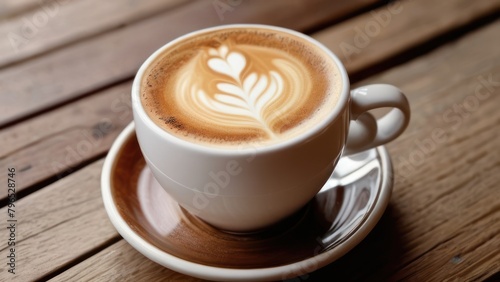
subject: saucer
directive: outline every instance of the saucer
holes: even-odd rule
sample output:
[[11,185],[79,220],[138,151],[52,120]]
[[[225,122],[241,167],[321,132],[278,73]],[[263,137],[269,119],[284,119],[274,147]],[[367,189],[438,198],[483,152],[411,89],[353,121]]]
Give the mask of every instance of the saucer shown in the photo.
[[103,166],[101,182],[103,201],[111,222],[126,241],[145,256],[163,266],[184,274],[204,279],[224,281],[263,280],[280,280],[304,275],[337,260],[359,243],[374,227],[387,207],[392,189],[392,168],[389,156],[385,148],[381,147],[340,159],[333,174],[321,190],[309,204],[292,216],[263,231],[247,234],[233,234],[218,230],[185,211],[159,185],[146,165],[137,142],[134,126],[132,122],[118,137],[111,148]]

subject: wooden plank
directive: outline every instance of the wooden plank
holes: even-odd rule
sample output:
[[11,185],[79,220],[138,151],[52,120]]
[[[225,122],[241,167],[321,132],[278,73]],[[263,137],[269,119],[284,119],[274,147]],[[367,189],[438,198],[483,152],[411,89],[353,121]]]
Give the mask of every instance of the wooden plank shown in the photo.
[[[107,151],[112,141],[126,124],[131,121],[129,92],[131,87],[127,84],[103,91],[94,97],[82,100],[28,121],[9,128],[0,132],[0,139],[3,145],[0,149],[0,166],[5,165],[16,166],[22,175],[23,183],[18,185],[19,192],[25,188],[54,176],[63,174],[83,162]],[[72,58],[70,53],[66,54],[57,53],[57,58],[46,56],[40,58],[49,65],[44,64],[38,67],[30,63],[25,69],[19,69],[15,72],[10,73],[11,77],[4,72],[0,74],[6,86],[15,76],[19,83],[19,73],[27,74],[27,79],[18,84],[9,84],[13,87],[20,87],[35,90],[37,94],[48,95],[41,100],[31,98],[31,102],[46,102],[60,94],[55,89],[65,91],[74,87],[80,88],[97,87],[89,85],[87,79],[109,78],[127,68],[131,70],[141,63],[136,58],[134,63],[125,59],[108,61],[111,56],[102,49],[105,44],[100,45],[101,41],[97,41],[96,54],[89,54],[91,48],[85,45],[76,53],[95,59],[95,63],[102,63],[108,67],[92,73],[85,67],[81,69],[82,73],[75,74],[79,79],[75,77],[72,83],[65,79],[55,79],[53,83],[47,86],[47,90],[35,87],[43,80],[47,80],[48,72],[54,72],[51,77],[61,77],[87,64],[76,64],[70,63],[78,60],[89,62],[84,57]],[[14,108],[29,108],[29,103],[13,96],[13,102],[5,103]],[[266,14],[262,5],[257,7],[249,13],[261,16]],[[135,54],[139,53],[132,50],[117,49],[123,51],[124,58],[134,58],[126,53]],[[132,49],[140,50],[144,44],[134,40]],[[5,199],[6,191],[0,191],[0,198]],[[61,67],[50,65],[52,62],[59,62]],[[112,129],[108,130],[102,129],[109,123]],[[0,181],[5,179],[6,175],[0,175]],[[278,8],[273,6],[267,13]],[[308,27],[313,23],[305,23]],[[155,18],[154,24],[159,24]],[[125,33],[131,35],[130,30]]]
[[[446,275],[455,274],[466,280],[478,277],[485,277],[499,269],[495,254],[498,239],[492,231],[498,230],[498,197],[493,197],[497,191],[499,150],[495,142],[498,138],[499,119],[496,107],[499,103],[498,87],[492,83],[482,83],[481,77],[487,81],[492,73],[494,81],[499,81],[498,54],[493,48],[499,44],[496,36],[499,32],[498,22],[485,30],[442,48],[436,52],[367,81],[382,81],[396,84],[409,93],[414,111],[412,123],[406,134],[389,146],[393,157],[396,170],[396,181],[392,204],[394,220],[383,231],[390,231],[397,240],[385,244],[395,249],[399,256],[385,257],[382,249],[365,264],[378,265],[389,265],[389,269],[378,270],[361,268],[361,277],[381,276],[401,268],[395,277],[406,277],[405,273],[422,273],[420,266],[423,260],[446,266]],[[431,137],[435,128],[446,130],[447,140],[436,145],[429,153],[425,153],[420,144]],[[467,101],[473,101],[479,85],[483,85],[481,94],[490,93],[490,97],[480,101],[478,106],[469,105],[473,110],[460,113],[454,112],[454,105],[463,105]],[[51,251],[58,241],[50,241],[51,244],[43,244],[37,253],[24,253],[23,257],[41,256],[41,260],[34,259],[33,263],[53,259],[40,254]],[[67,190],[31,201],[40,203],[44,207],[36,211],[41,214],[46,213],[52,206],[46,203],[48,199],[58,199]],[[412,151],[424,153],[425,163],[408,168],[403,163],[411,158]],[[370,246],[374,248],[383,240],[374,240],[353,259],[352,265],[357,266],[369,252]],[[42,240],[34,233],[29,233],[32,237],[26,239],[27,249],[34,250]],[[67,232],[66,228],[76,229],[74,225],[62,223],[60,229],[54,228],[56,232],[43,235],[50,239],[60,233]],[[86,225],[76,226],[82,230],[93,223],[93,219],[102,220],[103,214],[83,220]],[[324,270],[333,275],[343,272],[334,264]],[[45,191],[48,187],[20,201],[27,201]],[[76,184],[70,180],[77,172],[62,181],[71,181],[64,186]],[[479,245],[475,250],[457,247]],[[386,239],[388,232],[381,232],[379,239]],[[23,230],[31,230],[36,221],[30,225],[24,226]],[[351,266],[351,273],[360,272],[359,268]],[[455,119],[446,122],[444,115]],[[63,241],[65,248],[74,246]],[[461,261],[454,266],[446,263]],[[467,254],[458,256],[458,250]],[[28,240],[35,237],[39,238],[34,242]],[[96,176],[100,174],[97,170],[92,172]],[[27,203],[25,214],[30,210]],[[85,184],[85,189],[89,189],[90,184]],[[450,109],[454,115],[447,115]],[[471,239],[475,240],[475,244],[470,244]],[[117,272],[126,270],[112,269]],[[495,92],[488,92],[488,87]],[[59,261],[57,265],[65,265]]]
[[[0,106],[0,127],[1,125],[101,87],[120,79],[130,77],[147,55],[163,43],[183,32],[167,35],[162,27],[172,25],[172,23],[158,23],[129,32],[141,35],[145,38],[129,39],[133,42],[122,40],[118,37],[100,41],[95,44],[80,44],[69,50],[64,50],[7,70],[0,74],[0,82],[3,86],[2,90],[7,106]],[[355,42],[357,27],[366,28],[374,18],[373,14],[365,14],[314,35],[319,40],[335,51],[344,62],[349,72],[356,72],[383,60],[416,44],[423,42],[458,25],[462,25],[477,19],[498,8],[499,1],[479,1],[470,9],[462,9],[464,0],[445,1],[428,12],[411,6],[421,2],[397,2],[402,4],[389,9],[384,7],[376,10],[375,14],[391,13],[391,21],[376,36],[372,37],[366,47],[357,49]],[[341,46],[354,46],[359,53],[355,53],[351,56],[342,50]],[[242,6],[226,16],[222,23],[230,23],[233,15],[246,8]],[[444,24],[432,25],[437,19],[441,19],[443,14],[453,14]],[[416,34],[407,32],[407,26],[420,26]],[[110,54],[108,46],[126,46]],[[85,60],[87,64],[66,64],[70,61]],[[264,14],[264,6],[259,6],[261,10],[255,12]],[[208,6],[200,10],[211,10]],[[277,8],[268,13],[276,13]],[[107,70],[104,74],[97,70]],[[183,15],[196,12],[191,11]],[[300,17],[306,19],[311,17]]]
[[[500,31],[500,25],[498,21],[485,28],[456,42],[447,45],[428,55],[369,79],[358,84],[381,82],[396,84],[408,94],[413,112],[412,120],[405,134],[388,146],[391,153],[395,170],[395,185],[391,203],[392,211],[391,227],[369,245],[364,245],[365,253],[382,252],[381,257],[372,257],[373,274],[361,276],[366,279],[376,277],[386,280],[387,274],[397,272],[392,278],[419,281],[433,280],[438,281],[457,275],[460,281],[469,281],[478,276],[485,278],[500,270],[496,259],[499,243],[497,219],[500,213],[500,198],[498,194],[500,149],[497,144],[500,137],[500,116],[497,109],[500,102],[500,54],[494,50],[500,41],[495,35]],[[395,240],[397,245],[388,244],[386,252],[376,246],[385,240],[384,236]],[[348,274],[353,274],[357,271],[352,268]],[[481,250],[474,250],[476,244]],[[435,132],[443,132],[441,137]]]
[[[339,261],[306,277],[314,280],[323,277],[334,277],[356,281],[443,281],[447,280],[470,281],[482,280],[500,271],[500,266],[498,262],[500,201],[498,194],[500,149],[497,144],[500,137],[500,116],[497,110],[500,100],[500,54],[494,50],[500,39],[494,35],[500,32],[499,21],[482,30],[447,45],[426,56],[356,84],[357,86],[377,82],[392,83],[399,86],[408,94],[413,112],[412,120],[408,129],[402,136],[388,146],[394,163],[395,177],[394,193],[388,210],[375,230],[355,249]],[[473,107],[476,95],[486,98],[473,110],[455,114],[455,105]],[[434,132],[441,129],[446,133],[445,141],[431,141]],[[419,156],[423,156],[422,162],[416,162]]]
[[174,0],[164,1],[160,0],[146,1],[136,1],[126,0],[106,1],[91,0],[85,1],[54,0],[45,2],[37,1],[38,7],[31,11],[14,16],[5,20],[0,23],[0,67],[7,65],[34,55],[39,54],[60,46],[113,29],[178,5],[187,2],[187,0]]
[[124,239],[109,247],[67,271],[48,281],[95,281],[96,279],[104,281],[199,281],[205,281],[193,277],[189,277],[170,270],[148,259],[130,246]]
[[[365,81],[359,84],[384,81],[398,85],[409,95],[413,108],[413,117],[407,134],[388,145],[394,162],[395,174],[394,193],[388,210],[375,230],[356,248],[340,260],[306,277],[312,280],[328,277],[358,281],[395,279],[437,281],[456,278],[465,281],[487,277],[499,271],[498,256],[500,217],[500,198],[498,194],[500,149],[497,144],[500,136],[500,113],[497,109],[500,102],[500,53],[494,51],[500,39],[493,36],[500,32],[499,21],[427,55]],[[132,252],[127,244],[119,243],[105,249],[95,256],[65,271],[57,280],[75,277],[87,280],[101,273],[108,273],[110,279],[119,279],[120,272],[129,273],[131,269],[136,269],[137,261],[133,258],[127,261],[119,257]],[[434,150],[429,145],[424,164],[412,164],[416,172],[405,174],[404,158],[418,151],[423,152],[420,142],[432,137],[433,132],[439,128],[446,132],[446,140],[434,141]],[[465,105],[464,101],[472,101],[476,97],[479,103],[459,125],[441,119],[455,105]],[[151,266],[152,275],[147,280],[137,276],[137,281],[148,281],[162,278],[165,274],[156,266]],[[93,272],[89,267],[105,260],[112,261],[116,259],[121,262],[105,264],[108,269],[100,269]],[[480,81],[482,76],[491,83]]]
[[331,1],[323,0],[308,1],[304,0],[291,2],[286,0],[274,1],[262,1],[256,2],[245,1],[233,10],[222,14],[223,19],[217,14],[212,1],[197,1],[132,25],[126,26],[111,33],[103,34],[57,51],[11,67],[0,72],[0,94],[4,103],[0,104],[0,127],[15,120],[32,114],[116,82],[133,76],[142,62],[155,50],[174,38],[191,31],[210,26],[233,23],[254,22],[283,26],[299,30],[309,29],[326,21],[337,19],[356,10],[376,2],[378,0],[347,0],[337,1],[333,10]]
[[[408,233],[400,229],[401,221],[408,222],[422,214],[415,215],[401,214],[398,209],[391,205],[400,199],[393,199],[388,210],[377,226],[362,243],[338,261],[310,274],[308,278],[314,281],[323,277],[335,277],[340,280],[359,281],[481,281],[500,270],[500,266],[498,262],[498,250],[500,239],[498,235],[500,212],[490,213],[486,210],[477,218],[473,216],[466,216],[465,221],[459,231],[455,232],[446,229],[442,235],[443,230],[432,230],[429,235],[446,236],[446,239],[431,239],[432,243],[437,245],[427,252],[420,250],[419,257],[409,265],[404,264],[400,261],[417,248],[410,242],[419,235]],[[472,211],[481,211],[483,208],[482,204],[491,204],[484,201],[480,201],[460,211],[459,207],[455,210],[462,215]],[[458,216],[449,216],[455,224],[462,219]],[[455,197],[467,197],[462,193],[456,193]],[[490,186],[490,193],[496,187]],[[439,203],[443,208],[446,203]],[[498,199],[495,205],[498,209]]]
[[[18,193],[25,188],[51,177],[68,173],[77,165],[106,152],[118,134],[132,119],[130,96],[131,83],[125,83],[111,88],[99,94],[83,99],[78,102],[51,112],[14,127],[14,131],[7,130],[0,132],[0,140],[3,145],[0,149],[0,168],[13,167],[17,168],[19,179],[23,181],[17,184]],[[4,189],[0,189],[0,198],[5,199],[8,192]],[[0,181],[8,181],[3,173],[0,177]]]
[[421,256],[409,265],[403,268],[391,278],[395,281],[403,280],[426,281],[434,280],[437,281],[443,281],[448,278],[453,277],[459,281],[483,280],[494,274],[500,270],[500,235],[498,231],[500,228],[500,206],[497,201],[496,212],[487,217],[478,219],[477,221],[471,221],[467,227],[468,232],[460,232],[449,236],[449,240],[443,241],[433,249]]
[[[16,274],[13,275],[7,271],[8,266],[5,262],[0,265],[0,281],[32,281],[45,275],[56,269],[65,265],[83,254],[96,248],[119,235],[108,220],[102,202],[100,191],[100,172],[103,162],[99,161],[90,165],[78,172],[16,202],[16,216],[17,222],[15,251],[16,259]],[[10,253],[9,247],[5,243],[0,251],[0,255],[5,259]],[[2,237],[7,238],[9,230],[2,228]],[[1,214],[7,214],[7,207],[0,209]]]
[[[0,21],[11,16],[22,13],[26,11],[37,7],[40,5],[40,1],[34,0],[4,0],[0,2]],[[50,0],[44,2],[48,3],[55,0]]]
[[472,6],[468,0],[438,1],[426,0],[416,1],[395,1],[390,4],[360,15],[328,28],[314,35],[314,37],[323,43],[338,55],[345,65],[349,73],[355,73],[382,62],[399,53],[445,34],[459,26],[463,26],[491,14],[498,13],[500,8],[500,0],[476,0]]
[[[9,163],[21,169],[27,168],[23,173],[24,184],[19,189],[27,187],[68,170],[87,159],[91,159],[107,151],[112,141],[130,119],[130,112],[127,118],[116,120],[112,109],[125,111],[130,102],[125,96],[130,90],[124,86],[106,98],[86,101],[69,104],[67,109],[55,115],[49,114],[9,128],[0,133],[0,139],[4,145],[0,150],[0,164]],[[58,52],[52,56],[43,56],[39,66],[31,63],[12,72],[0,72],[0,84],[18,88],[17,90],[9,89],[9,93],[17,93],[12,99],[13,103],[6,103],[2,105],[13,105],[13,109],[29,109],[30,105],[38,106],[42,103],[50,103],[51,99],[60,99],[66,95],[72,96],[89,91],[94,87],[101,87],[112,80],[121,79],[124,71],[133,71],[149,53],[141,51],[145,45],[139,41],[128,42],[135,45],[117,49],[116,53],[109,54],[105,51],[108,41],[97,40],[95,45],[80,44],[78,50],[70,49]],[[114,129],[101,141],[88,137],[95,131],[99,121],[110,119]],[[158,21],[173,17],[163,17],[159,19],[152,19],[151,25],[137,27],[132,31],[127,29],[122,39],[126,40],[126,35],[131,33],[144,34],[144,41],[150,34],[140,31],[149,29],[161,32]],[[37,99],[24,97],[22,93],[27,93],[27,88],[44,98]],[[411,22],[417,21],[420,15],[407,12],[404,18]],[[90,142],[92,150],[80,149],[86,153],[75,153],[77,144],[83,147]],[[103,64],[102,68],[95,68],[99,71],[91,71],[86,67],[95,63]],[[392,37],[398,38],[400,33],[408,34],[394,28]],[[259,6],[261,10],[250,12],[257,14],[265,14],[264,6]],[[3,109],[0,104],[0,117],[11,109]],[[186,15],[197,11],[189,10],[178,19],[185,19]],[[134,58],[133,54],[143,53],[143,58]],[[0,190],[0,199],[5,197],[6,192]],[[81,54],[82,57],[72,58],[73,53]],[[68,63],[83,60],[87,64]],[[319,39],[326,38],[321,32],[317,37]],[[428,77],[423,73],[419,73],[418,77]],[[345,34],[346,42],[352,35]],[[115,41],[113,45],[121,45],[120,41]],[[106,40],[115,35],[105,35]],[[27,74],[25,80],[20,74]],[[0,175],[1,182],[6,175]],[[66,148],[62,152],[56,148]],[[199,6],[185,7],[193,9]],[[402,14],[410,9],[403,9]],[[49,163],[62,165],[45,165]],[[150,44],[155,40],[147,40]],[[117,55],[116,59],[109,55]],[[443,11],[435,10],[439,14]],[[375,37],[373,43],[377,45]],[[235,9],[234,14],[240,11]],[[119,55],[124,58],[119,60]],[[118,104],[115,100],[122,101]],[[54,79],[60,77],[64,79]]]

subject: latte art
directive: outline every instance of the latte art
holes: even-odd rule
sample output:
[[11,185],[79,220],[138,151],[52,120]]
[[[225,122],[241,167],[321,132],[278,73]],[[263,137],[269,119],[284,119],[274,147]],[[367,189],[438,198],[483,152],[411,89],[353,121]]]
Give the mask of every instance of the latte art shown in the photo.
[[195,119],[206,121],[206,126],[218,128],[222,126],[233,127],[240,131],[261,131],[269,138],[277,138],[276,134],[280,130],[274,126],[283,114],[300,104],[304,98],[302,94],[310,91],[311,84],[304,69],[300,69],[300,63],[293,58],[268,49],[256,46],[243,46],[239,48],[225,44],[217,48],[208,48],[204,50],[189,64],[180,71],[174,93],[181,109],[188,115]]
[[215,146],[232,147],[247,144],[254,146],[263,146],[280,142],[294,137],[314,126],[335,106],[341,88],[338,69],[318,47],[298,37],[283,33],[261,29],[234,29],[210,32],[182,40],[172,44],[151,63],[141,80],[141,102],[150,118],[159,126],[174,136],[197,143]]

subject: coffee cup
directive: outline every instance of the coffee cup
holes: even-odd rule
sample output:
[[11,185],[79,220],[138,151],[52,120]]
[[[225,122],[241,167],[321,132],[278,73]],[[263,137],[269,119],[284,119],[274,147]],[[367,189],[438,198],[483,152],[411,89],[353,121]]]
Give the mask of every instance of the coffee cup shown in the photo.
[[[356,153],[387,143],[401,134],[408,124],[410,116],[409,104],[404,94],[394,86],[382,84],[369,85],[351,90],[346,70],[339,59],[327,48],[312,38],[298,32],[278,27],[253,24],[241,24],[214,27],[193,32],[171,41],[152,54],[143,64],[136,75],[132,89],[132,102],[136,133],[142,153],[156,180],[183,209],[217,228],[233,232],[252,232],[272,225],[300,210],[317,194],[332,173],[341,156]],[[384,116],[376,119],[369,111],[378,108],[393,108]]]

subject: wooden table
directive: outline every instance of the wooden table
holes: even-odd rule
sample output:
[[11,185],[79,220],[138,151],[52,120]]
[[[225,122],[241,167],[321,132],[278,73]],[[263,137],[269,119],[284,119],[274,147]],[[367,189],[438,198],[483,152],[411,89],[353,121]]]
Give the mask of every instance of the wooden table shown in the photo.
[[[308,34],[322,42],[342,59],[355,86],[373,82],[391,83],[401,88],[409,97],[412,109],[412,120],[405,134],[387,146],[393,160],[395,184],[389,207],[376,227],[361,244],[339,260],[313,273],[296,279],[314,281],[325,279],[343,281],[405,280],[410,281],[500,281],[500,39],[500,0],[397,1],[390,4],[377,0],[299,1],[257,1],[117,0],[113,1],[1,0],[0,5],[0,177],[1,221],[0,280],[125,281],[197,280],[166,269],[147,259],[121,238],[108,219],[100,195],[100,173],[104,158],[114,139],[131,120],[130,89],[133,76],[144,59],[160,46],[178,36],[203,27],[240,22],[264,23],[292,28]],[[15,219],[15,274],[10,273],[8,240],[12,237],[9,220]],[[9,211],[8,178],[14,178],[17,200]],[[15,168],[15,175],[9,175],[8,168]]]

